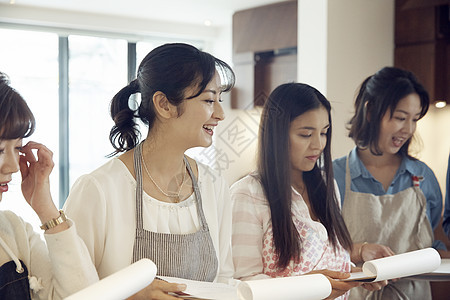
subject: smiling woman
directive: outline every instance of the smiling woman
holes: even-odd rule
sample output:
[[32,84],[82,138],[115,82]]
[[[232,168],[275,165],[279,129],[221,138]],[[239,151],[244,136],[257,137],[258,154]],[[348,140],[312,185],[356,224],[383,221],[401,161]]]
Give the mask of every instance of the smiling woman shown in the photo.
[[[110,141],[116,151],[112,154],[124,152],[88,175],[82,176],[74,185],[65,206],[68,213],[81,224],[79,228],[80,234],[87,244],[101,279],[144,257],[153,260],[157,266],[158,275],[205,281],[228,281],[233,275],[231,256],[231,210],[229,199],[228,185],[215,171],[185,155],[185,151],[193,147],[207,147],[211,145],[214,129],[225,116],[221,104],[221,94],[230,90],[234,84],[234,73],[226,63],[190,45],[178,43],[163,45],[154,49],[142,60],[137,73],[137,77],[115,95],[111,103],[111,116],[115,124],[110,133]],[[184,287],[156,280],[135,297],[144,296],[154,300],[163,295],[167,299],[176,299],[167,293],[181,291]],[[137,108],[130,108],[130,96],[140,92],[142,100]],[[137,126],[137,119],[149,127],[145,140],[141,140],[141,133]],[[223,82],[218,74],[223,74]]]
[[[415,132],[417,123],[427,112],[429,105],[428,93],[411,72],[387,66],[363,81],[355,102],[355,113],[349,124],[349,135],[357,146],[346,156],[334,161],[335,178],[338,184],[343,204],[343,215],[355,245],[356,250],[352,256],[353,262],[358,263],[397,253],[402,253],[432,246],[438,249],[445,249],[441,242],[433,239],[433,230],[439,223],[442,210],[442,197],[439,185],[433,172],[428,166],[410,155],[409,148]],[[386,286],[380,291],[372,292],[357,290],[350,296],[356,299],[376,298],[391,299],[412,299],[431,299],[429,283],[424,281],[399,280]]]

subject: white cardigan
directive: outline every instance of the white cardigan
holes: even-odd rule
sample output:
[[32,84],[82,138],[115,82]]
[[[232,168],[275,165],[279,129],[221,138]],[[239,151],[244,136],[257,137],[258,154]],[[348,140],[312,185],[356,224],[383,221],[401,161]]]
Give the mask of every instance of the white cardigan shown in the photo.
[[[85,242],[100,277],[103,278],[131,264],[136,226],[135,197],[136,181],[122,161],[114,158],[90,174],[80,177],[73,186],[65,205],[65,211],[77,223],[79,234]],[[232,277],[234,272],[231,253],[231,206],[228,186],[222,177],[216,172],[207,166],[197,162],[199,174],[198,179],[204,212],[218,260],[219,266],[215,281],[228,282]],[[198,226],[198,220],[195,208],[194,201],[189,199],[177,204],[172,204],[159,201],[150,197],[144,191],[143,196],[143,225],[146,230],[168,233],[182,233],[195,231]]]
[[43,241],[38,233],[34,232],[32,226],[10,211],[0,211],[0,239],[4,242],[0,244],[0,266],[17,258],[23,261],[27,268],[31,279],[30,286],[33,292],[31,293],[32,299],[62,299],[98,281],[98,277],[87,250],[83,242],[77,235],[75,226],[71,220],[68,220],[69,225],[69,229],[53,234],[44,234],[47,244]]

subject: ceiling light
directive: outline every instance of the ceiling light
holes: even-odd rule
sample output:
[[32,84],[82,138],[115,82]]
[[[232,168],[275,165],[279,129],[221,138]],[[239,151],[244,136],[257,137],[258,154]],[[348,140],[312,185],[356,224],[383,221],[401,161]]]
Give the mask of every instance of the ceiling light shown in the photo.
[[436,101],[435,103],[435,107],[438,108],[443,108],[447,105],[446,101]]

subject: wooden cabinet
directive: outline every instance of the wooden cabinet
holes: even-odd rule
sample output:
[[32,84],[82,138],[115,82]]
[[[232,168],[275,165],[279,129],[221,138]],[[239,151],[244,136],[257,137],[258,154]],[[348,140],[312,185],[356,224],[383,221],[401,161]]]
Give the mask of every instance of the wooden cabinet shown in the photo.
[[287,82],[295,81],[297,77],[297,1],[286,1],[236,12],[233,16],[233,67],[236,74],[236,84],[231,93],[232,101],[232,108],[248,109],[257,106],[263,105],[271,91],[280,84]]
[[450,104],[450,31],[449,6],[450,0],[396,0],[395,15],[395,46],[394,65],[398,67],[412,71],[424,85],[429,92],[431,101],[443,100]]
[[236,12],[233,16],[233,53],[258,52],[262,52],[293,47],[297,47],[297,1],[287,1],[244,10]]

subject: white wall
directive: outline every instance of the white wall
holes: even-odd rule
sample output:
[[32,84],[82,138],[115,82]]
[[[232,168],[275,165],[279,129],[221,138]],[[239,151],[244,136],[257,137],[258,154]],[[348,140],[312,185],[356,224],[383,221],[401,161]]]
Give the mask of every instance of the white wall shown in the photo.
[[416,134],[422,141],[421,147],[419,148],[420,152],[415,156],[426,163],[434,172],[439,182],[443,195],[445,195],[446,187],[446,177],[448,157],[450,152],[450,135],[448,131],[450,127],[450,105],[448,105],[444,108],[438,109],[433,106],[431,106],[426,116],[418,122],[418,128]]
[[354,95],[359,84],[368,76],[384,66],[393,64],[394,44],[394,3],[390,0],[365,1],[361,0],[298,0],[298,35],[298,81],[310,84],[320,90],[331,101],[333,109],[333,134],[332,153],[334,158],[347,154],[354,144],[347,136],[346,123],[350,119],[353,108]]
[[394,54],[394,1],[389,0],[366,1],[362,0],[329,0],[328,5],[328,46],[327,85],[327,97],[331,101],[334,112],[333,117],[333,157],[336,158],[347,154],[354,146],[353,141],[347,137],[346,125],[353,113],[353,103],[355,94],[361,82],[368,76],[385,66],[392,66]]
[[322,94],[327,95],[327,70],[328,50],[327,46],[328,40],[328,0],[298,0],[298,37],[297,68],[298,81],[312,86],[319,90]]

